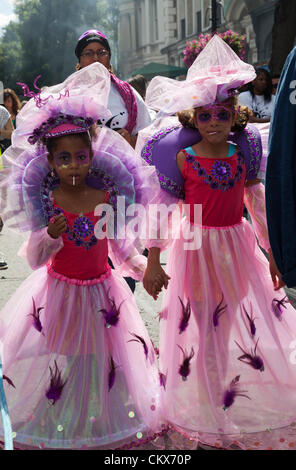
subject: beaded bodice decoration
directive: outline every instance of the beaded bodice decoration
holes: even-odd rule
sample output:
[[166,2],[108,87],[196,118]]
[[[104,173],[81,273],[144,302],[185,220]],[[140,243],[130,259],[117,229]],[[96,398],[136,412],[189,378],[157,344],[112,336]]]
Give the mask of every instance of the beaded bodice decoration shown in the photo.
[[241,179],[243,171],[244,158],[242,152],[238,151],[237,154],[237,165],[233,175],[232,169],[228,162],[223,159],[215,160],[214,164],[211,164],[210,171],[206,170],[196,158],[195,156],[188,153],[184,151],[186,155],[186,161],[190,163],[199,176],[203,177],[203,181],[210,186],[211,189],[217,189],[223,191],[227,190],[234,187],[235,183]]
[[190,205],[190,221],[195,224],[194,215],[194,208],[195,204],[202,204],[202,225],[210,227],[220,227],[231,226],[240,222],[242,218],[243,212],[244,185],[246,176],[246,168],[242,153],[238,150],[231,156],[223,158],[207,158],[194,155],[184,150],[185,158],[184,165],[182,171],[182,176],[184,177],[185,203]]

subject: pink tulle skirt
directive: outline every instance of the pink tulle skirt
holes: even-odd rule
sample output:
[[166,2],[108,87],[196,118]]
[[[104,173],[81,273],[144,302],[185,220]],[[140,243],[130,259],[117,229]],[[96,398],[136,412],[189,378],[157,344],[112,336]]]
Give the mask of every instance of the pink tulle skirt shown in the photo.
[[[286,447],[296,436],[294,429],[296,422],[296,312],[285,296],[284,290],[274,291],[270,275],[268,262],[258,246],[251,225],[245,219],[233,227],[202,229],[202,245],[200,249],[184,251],[184,242],[182,238],[173,241],[166,270],[171,277],[168,289],[164,295],[160,326],[160,373],[164,374],[163,401],[168,422],[183,435],[207,444],[226,447],[234,443],[242,448],[268,448],[272,439],[274,448]],[[190,300],[191,314],[186,328],[186,322],[181,325],[182,311],[181,299],[185,308]],[[186,239],[190,228],[188,221],[184,218],[181,232]]]
[[[123,445],[127,448],[143,444],[161,431],[159,378],[154,349],[139,313],[132,294],[125,281],[114,272],[101,283],[85,286],[70,284],[50,276],[45,266],[34,272],[18,289],[0,313],[0,348],[4,367],[3,372],[8,378],[4,383],[13,430],[16,434],[14,441],[16,448],[70,448],[119,448]],[[107,325],[101,309],[109,311],[111,306],[109,298],[113,298],[120,309],[119,322],[114,326]],[[33,300],[41,323],[34,326],[33,307]],[[148,349],[144,351],[144,345],[134,334],[142,338]]]

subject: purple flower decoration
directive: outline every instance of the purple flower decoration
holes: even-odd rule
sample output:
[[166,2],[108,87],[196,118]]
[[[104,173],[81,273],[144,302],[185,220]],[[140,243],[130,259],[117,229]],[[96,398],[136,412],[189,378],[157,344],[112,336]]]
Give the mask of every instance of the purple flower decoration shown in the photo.
[[189,154],[187,154],[186,157],[187,162],[191,163],[195,162],[195,157],[193,155]]
[[185,306],[180,297],[179,298],[179,299],[181,303],[182,310],[182,314],[181,319],[179,325],[179,334],[180,334],[186,330],[190,318],[191,312],[191,307],[189,299],[188,299],[186,307]]
[[206,174],[206,170],[200,167],[199,167],[197,171],[199,176],[205,176]]
[[93,234],[94,229],[94,225],[90,219],[84,216],[80,216],[74,221],[73,228],[74,233],[76,233],[81,238],[85,238]]
[[183,354],[183,361],[179,368],[179,373],[182,377],[182,380],[185,381],[187,380],[188,376],[190,373],[190,362],[194,355],[194,350],[192,346],[191,351],[189,355],[187,354],[186,350],[184,351],[182,347],[178,345],[177,345],[182,352]]
[[254,352],[251,348],[251,353],[244,351],[242,347],[235,341],[235,342],[239,348],[240,348],[243,353],[244,354],[237,359],[240,360],[240,361],[248,365],[249,365],[256,370],[260,370],[262,373],[264,370],[264,363],[261,357],[257,355],[256,354],[257,347],[259,339],[259,337],[255,345]]
[[225,392],[223,396],[223,408],[225,412],[231,406],[232,406],[234,402],[236,397],[239,396],[247,398],[250,400],[250,398],[246,395],[245,394],[247,391],[239,389],[238,384],[240,377],[241,376],[236,376],[231,382],[228,389]]
[[213,166],[211,168],[211,173],[219,182],[228,180],[231,176],[231,166],[226,162],[220,161],[222,160],[217,160]]
[[63,389],[67,381],[63,382],[61,378],[61,373],[58,368],[56,360],[54,361],[55,365],[55,370],[54,370],[50,367],[49,366],[51,379],[50,380],[50,385],[46,392],[46,396],[48,400],[52,401],[52,405],[55,405],[56,401],[60,399]]
[[33,313],[32,313],[28,315],[33,317],[33,325],[35,329],[39,332],[42,332],[42,327],[43,329],[40,319],[40,312],[45,308],[43,307],[39,307],[37,310],[35,302],[33,297],[32,296],[33,308]]
[[281,300],[274,298],[272,301],[272,309],[277,319],[280,321],[282,320],[282,315],[284,307],[286,309],[285,303],[289,303],[287,296],[284,296]]

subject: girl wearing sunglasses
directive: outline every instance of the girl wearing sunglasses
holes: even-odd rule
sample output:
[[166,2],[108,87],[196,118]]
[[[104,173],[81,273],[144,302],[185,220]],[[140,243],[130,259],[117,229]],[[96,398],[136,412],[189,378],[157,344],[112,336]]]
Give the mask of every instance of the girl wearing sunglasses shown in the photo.
[[[270,247],[266,225],[264,188],[257,175],[260,165],[260,139],[254,125],[247,125],[247,115],[244,109],[238,109],[233,91],[254,78],[254,67],[240,61],[233,51],[216,35],[207,45],[188,72],[186,81],[180,85],[159,77],[152,80],[147,90],[148,102],[158,104],[161,113],[191,109],[178,115],[183,127],[163,128],[149,138],[142,152],[144,158],[157,168],[162,189],[161,202],[169,207],[176,201],[176,212],[182,206],[184,211],[178,227],[171,218],[173,227],[170,240],[158,238],[148,241],[149,255],[143,283],[147,291],[153,294],[153,280],[157,279],[165,285],[160,316],[160,338],[159,343],[161,380],[166,418],[170,426],[191,440],[213,447],[250,449],[289,448],[288,440],[294,425],[296,372],[293,353],[296,325],[295,312],[282,288],[283,282],[274,262]],[[170,279],[167,287],[159,258],[160,251],[168,246],[169,252],[166,270]],[[252,219],[252,225],[243,217],[244,203]],[[195,217],[195,205],[202,205],[202,219]],[[188,234],[195,234],[199,234],[190,247]],[[269,254],[269,262],[260,249],[259,245]],[[180,180],[174,172],[175,160]],[[243,146],[243,135],[249,144]]]

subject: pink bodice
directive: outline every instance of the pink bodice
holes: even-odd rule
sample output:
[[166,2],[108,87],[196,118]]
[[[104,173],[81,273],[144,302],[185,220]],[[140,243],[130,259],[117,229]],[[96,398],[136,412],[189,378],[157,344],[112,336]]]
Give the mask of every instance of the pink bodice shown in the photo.
[[193,204],[202,204],[202,225],[210,227],[222,227],[234,225],[240,222],[242,218],[244,204],[243,200],[244,194],[244,186],[246,170],[242,155],[239,150],[231,156],[223,158],[206,158],[191,154],[184,150],[183,151],[186,156],[182,172],[185,182],[185,203],[191,205],[190,220],[193,224],[194,218]]
[[108,262],[108,243],[107,238],[100,240],[95,237],[94,231],[95,225],[98,221],[99,217],[94,215],[94,211],[81,215],[73,214],[59,208],[54,201],[54,208],[63,212],[67,222],[68,227],[66,232],[62,234],[63,244],[63,248],[56,254],[49,267],[49,270],[73,280],[97,280],[102,276],[107,273],[109,269]]

